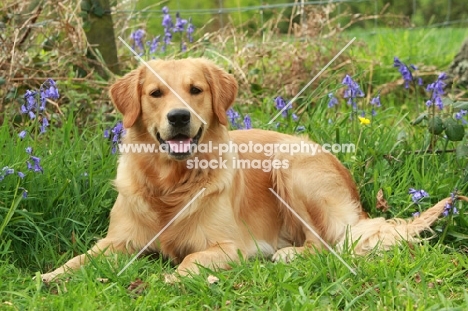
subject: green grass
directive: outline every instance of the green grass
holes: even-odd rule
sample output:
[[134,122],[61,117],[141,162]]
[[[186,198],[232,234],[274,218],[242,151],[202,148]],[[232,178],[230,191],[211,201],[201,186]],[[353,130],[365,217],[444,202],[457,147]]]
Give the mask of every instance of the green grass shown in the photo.
[[[37,126],[23,124],[17,115],[5,115],[5,121],[0,128],[0,168],[6,166],[26,172],[26,146],[33,146],[33,154],[42,158],[44,174],[29,172],[23,181],[15,175],[7,176],[0,184],[0,309],[102,310],[169,309],[203,309],[320,310],[347,309],[465,310],[468,306],[468,295],[466,291],[468,224],[466,205],[458,204],[460,213],[440,220],[434,227],[434,238],[419,245],[402,245],[384,253],[359,257],[343,254],[344,259],[358,271],[356,277],[330,253],[307,255],[289,264],[273,264],[267,257],[243,260],[228,271],[202,271],[201,275],[183,279],[176,285],[165,285],[163,274],[175,271],[168,262],[156,257],[147,257],[136,260],[119,278],[116,273],[132,259],[128,255],[97,259],[73,274],[62,277],[56,282],[47,285],[32,277],[57,267],[76,254],[84,252],[100,237],[106,234],[109,212],[116,197],[110,181],[115,177],[116,156],[112,154],[109,142],[102,138],[103,130],[112,126],[106,113],[96,112],[96,120],[87,120],[69,108],[64,116],[53,115],[52,125],[46,134],[20,140],[17,135],[26,125],[32,133]],[[440,154],[419,154],[414,151],[424,150],[430,145],[430,136],[424,126],[411,126],[411,122],[424,107],[423,100],[415,102],[414,92],[404,90],[401,85],[381,96],[383,107],[367,126],[349,120],[351,110],[343,101],[338,109],[327,109],[328,91],[338,89],[345,73],[352,73],[364,90],[377,90],[400,77],[392,65],[394,55],[419,66],[434,66],[434,70],[444,70],[468,33],[464,30],[429,29],[409,31],[383,31],[371,36],[367,33],[345,33],[347,37],[357,36],[359,40],[350,51],[354,61],[350,65],[325,76],[320,85],[307,90],[295,105],[300,121],[282,120],[281,131],[293,133],[297,125],[305,125],[307,136],[320,143],[356,143],[356,154],[336,154],[351,171],[359,187],[364,207],[374,217],[408,217],[447,196],[456,188],[466,195],[468,188],[467,158],[451,152]],[[265,125],[276,112],[271,99],[278,93],[260,93],[258,105],[235,105],[235,109],[252,117],[254,127],[271,128]],[[419,206],[413,204],[407,191],[410,187],[427,190],[431,196]],[[375,208],[380,188],[391,208],[385,213]],[[436,148],[450,150],[467,141],[446,144],[443,138],[437,139]],[[214,275],[220,279],[216,284],[208,284],[207,275]],[[20,186],[28,190],[28,198],[22,199]],[[141,278],[141,290],[129,290]],[[366,100],[361,100],[361,108],[369,112]],[[68,85],[59,85],[61,92],[66,95]],[[436,78],[434,74],[425,76],[425,83]],[[245,93],[241,89],[239,102],[245,100]],[[369,80],[372,62],[374,75]]]

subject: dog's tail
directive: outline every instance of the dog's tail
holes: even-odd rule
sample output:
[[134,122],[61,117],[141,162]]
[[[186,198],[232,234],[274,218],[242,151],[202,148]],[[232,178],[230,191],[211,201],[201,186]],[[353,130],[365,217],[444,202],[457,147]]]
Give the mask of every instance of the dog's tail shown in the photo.
[[[408,220],[397,218],[387,220],[383,218],[365,219],[360,220],[357,224],[351,227],[345,237],[336,245],[340,249],[352,247],[355,254],[364,254],[372,250],[376,247],[380,249],[386,249],[402,241],[408,241],[412,242],[417,241],[420,233],[427,230],[432,231],[430,227],[439,217],[443,213],[446,208],[446,204],[452,204],[452,198],[450,197],[442,200],[418,216],[413,219]],[[458,196],[457,199],[468,201],[468,197]]]

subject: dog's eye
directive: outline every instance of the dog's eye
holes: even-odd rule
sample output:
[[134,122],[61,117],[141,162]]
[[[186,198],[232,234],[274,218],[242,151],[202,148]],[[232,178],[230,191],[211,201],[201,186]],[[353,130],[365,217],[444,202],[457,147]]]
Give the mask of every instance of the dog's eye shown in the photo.
[[158,98],[162,97],[163,94],[162,94],[161,90],[157,89],[157,90],[152,91],[150,94],[151,97]]
[[201,93],[202,91],[202,90],[194,86],[191,86],[190,90],[190,94],[195,95],[197,95]]

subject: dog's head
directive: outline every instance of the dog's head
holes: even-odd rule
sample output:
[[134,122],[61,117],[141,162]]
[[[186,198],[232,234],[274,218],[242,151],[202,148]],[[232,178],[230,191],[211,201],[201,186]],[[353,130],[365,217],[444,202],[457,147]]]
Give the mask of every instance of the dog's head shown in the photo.
[[169,157],[179,160],[188,159],[192,154],[192,146],[201,142],[208,130],[213,130],[220,125],[227,125],[226,111],[232,104],[236,97],[238,87],[235,78],[206,59],[185,59],[168,61],[154,60],[147,63],[150,68],[144,65],[132,71],[114,83],[110,89],[110,97],[117,108],[123,115],[123,123],[125,128],[138,128],[138,130],[147,132],[156,142],[165,146]]

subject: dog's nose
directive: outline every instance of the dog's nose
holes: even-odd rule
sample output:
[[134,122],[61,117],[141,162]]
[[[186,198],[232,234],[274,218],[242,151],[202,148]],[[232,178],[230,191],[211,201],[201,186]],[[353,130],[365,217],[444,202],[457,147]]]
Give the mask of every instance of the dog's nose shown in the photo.
[[188,124],[190,121],[191,116],[189,111],[185,109],[173,109],[175,110],[171,110],[167,115],[167,118],[169,122],[169,124],[175,127],[182,127]]

